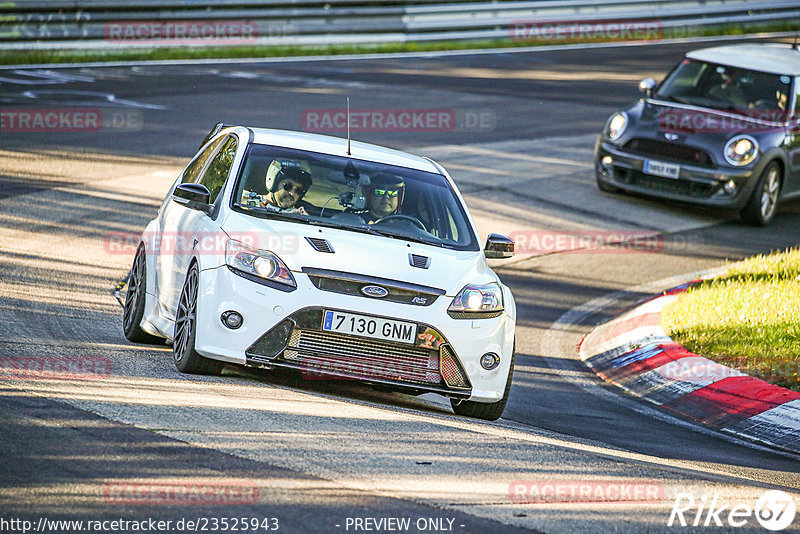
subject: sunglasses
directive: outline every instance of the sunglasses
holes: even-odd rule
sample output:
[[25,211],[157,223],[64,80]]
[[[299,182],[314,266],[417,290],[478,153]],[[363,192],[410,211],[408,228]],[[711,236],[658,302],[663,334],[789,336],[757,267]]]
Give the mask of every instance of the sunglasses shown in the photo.
[[396,197],[398,196],[399,190],[397,189],[374,189],[373,194],[376,196],[383,196],[385,195],[391,198]]
[[302,185],[298,184],[294,184],[287,181],[283,183],[282,189],[285,191],[290,193],[294,191],[297,195],[302,196],[307,192]]

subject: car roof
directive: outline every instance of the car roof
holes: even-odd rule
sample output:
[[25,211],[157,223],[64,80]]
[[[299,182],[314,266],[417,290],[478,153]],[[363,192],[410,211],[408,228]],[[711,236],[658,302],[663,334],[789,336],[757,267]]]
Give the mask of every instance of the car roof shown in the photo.
[[261,128],[249,128],[253,133],[253,143],[284,147],[321,153],[387,164],[440,174],[440,169],[428,159],[397,150],[358,141],[351,141],[351,154],[347,155],[347,139],[313,133]]
[[738,67],[756,71],[796,76],[800,75],[800,52],[788,44],[770,43],[744,44],[730,45],[700,49],[687,53],[686,57],[697,60],[734,67]]

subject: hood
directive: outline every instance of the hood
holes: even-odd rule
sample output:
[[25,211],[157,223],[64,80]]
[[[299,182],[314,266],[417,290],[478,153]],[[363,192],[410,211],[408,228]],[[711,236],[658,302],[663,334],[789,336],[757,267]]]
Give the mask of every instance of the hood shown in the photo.
[[626,110],[630,122],[622,136],[616,142],[621,145],[630,145],[635,151],[635,140],[642,139],[673,143],[690,147],[702,151],[697,154],[698,163],[702,164],[702,160],[710,158],[720,165],[726,165],[722,153],[723,147],[733,137],[744,134],[756,138],[763,145],[772,145],[775,139],[784,135],[785,127],[777,122],[762,120],[753,109],[753,116],[655,100],[641,100]]
[[[379,277],[444,289],[448,296],[454,296],[468,283],[487,283],[499,280],[489,268],[482,251],[458,251],[404,240],[378,236],[359,232],[279,220],[262,219],[231,211],[221,227],[231,238],[250,244],[257,244],[257,248],[271,251],[280,257],[292,272],[302,272],[302,268],[314,268]],[[409,253],[431,258],[427,269],[411,266],[409,258]],[[314,247],[309,239],[321,243],[323,239],[334,252],[321,252]]]

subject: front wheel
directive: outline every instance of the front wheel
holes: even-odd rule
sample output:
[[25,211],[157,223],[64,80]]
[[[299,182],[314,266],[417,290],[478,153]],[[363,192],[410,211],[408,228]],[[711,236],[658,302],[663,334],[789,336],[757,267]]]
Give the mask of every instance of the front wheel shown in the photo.
[[195,344],[197,325],[197,315],[199,276],[199,271],[197,264],[193,264],[188,273],[182,290],[176,315],[173,342],[173,354],[176,367],[182,373],[210,375],[220,374],[224,365],[222,362],[204,357],[195,351]]
[[503,396],[499,401],[492,403],[483,403],[472,401],[450,399],[452,408],[457,415],[490,421],[494,421],[500,418],[506,406],[509,396],[514,368],[514,363],[515,355],[512,351],[512,356],[506,385]]
[[742,220],[750,224],[757,226],[767,226],[772,220],[777,210],[777,206],[781,183],[781,175],[780,168],[777,161],[770,162],[762,173],[758,181],[750,199],[745,207],[741,212]]
[[134,343],[155,344],[164,345],[165,339],[150,334],[142,330],[140,324],[144,314],[147,278],[146,269],[146,252],[144,245],[140,245],[136,253],[128,279],[126,296],[124,305],[123,320],[123,331],[126,338]]

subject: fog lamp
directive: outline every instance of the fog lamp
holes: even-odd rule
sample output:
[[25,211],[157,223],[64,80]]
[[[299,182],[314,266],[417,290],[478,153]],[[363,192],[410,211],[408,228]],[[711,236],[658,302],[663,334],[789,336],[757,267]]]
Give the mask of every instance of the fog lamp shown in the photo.
[[481,357],[480,362],[481,367],[487,370],[493,370],[499,365],[500,361],[500,356],[495,353],[486,353]]
[[235,311],[225,311],[221,316],[221,320],[224,325],[228,328],[233,330],[237,329],[241,327],[243,323],[243,316],[239,313]]

